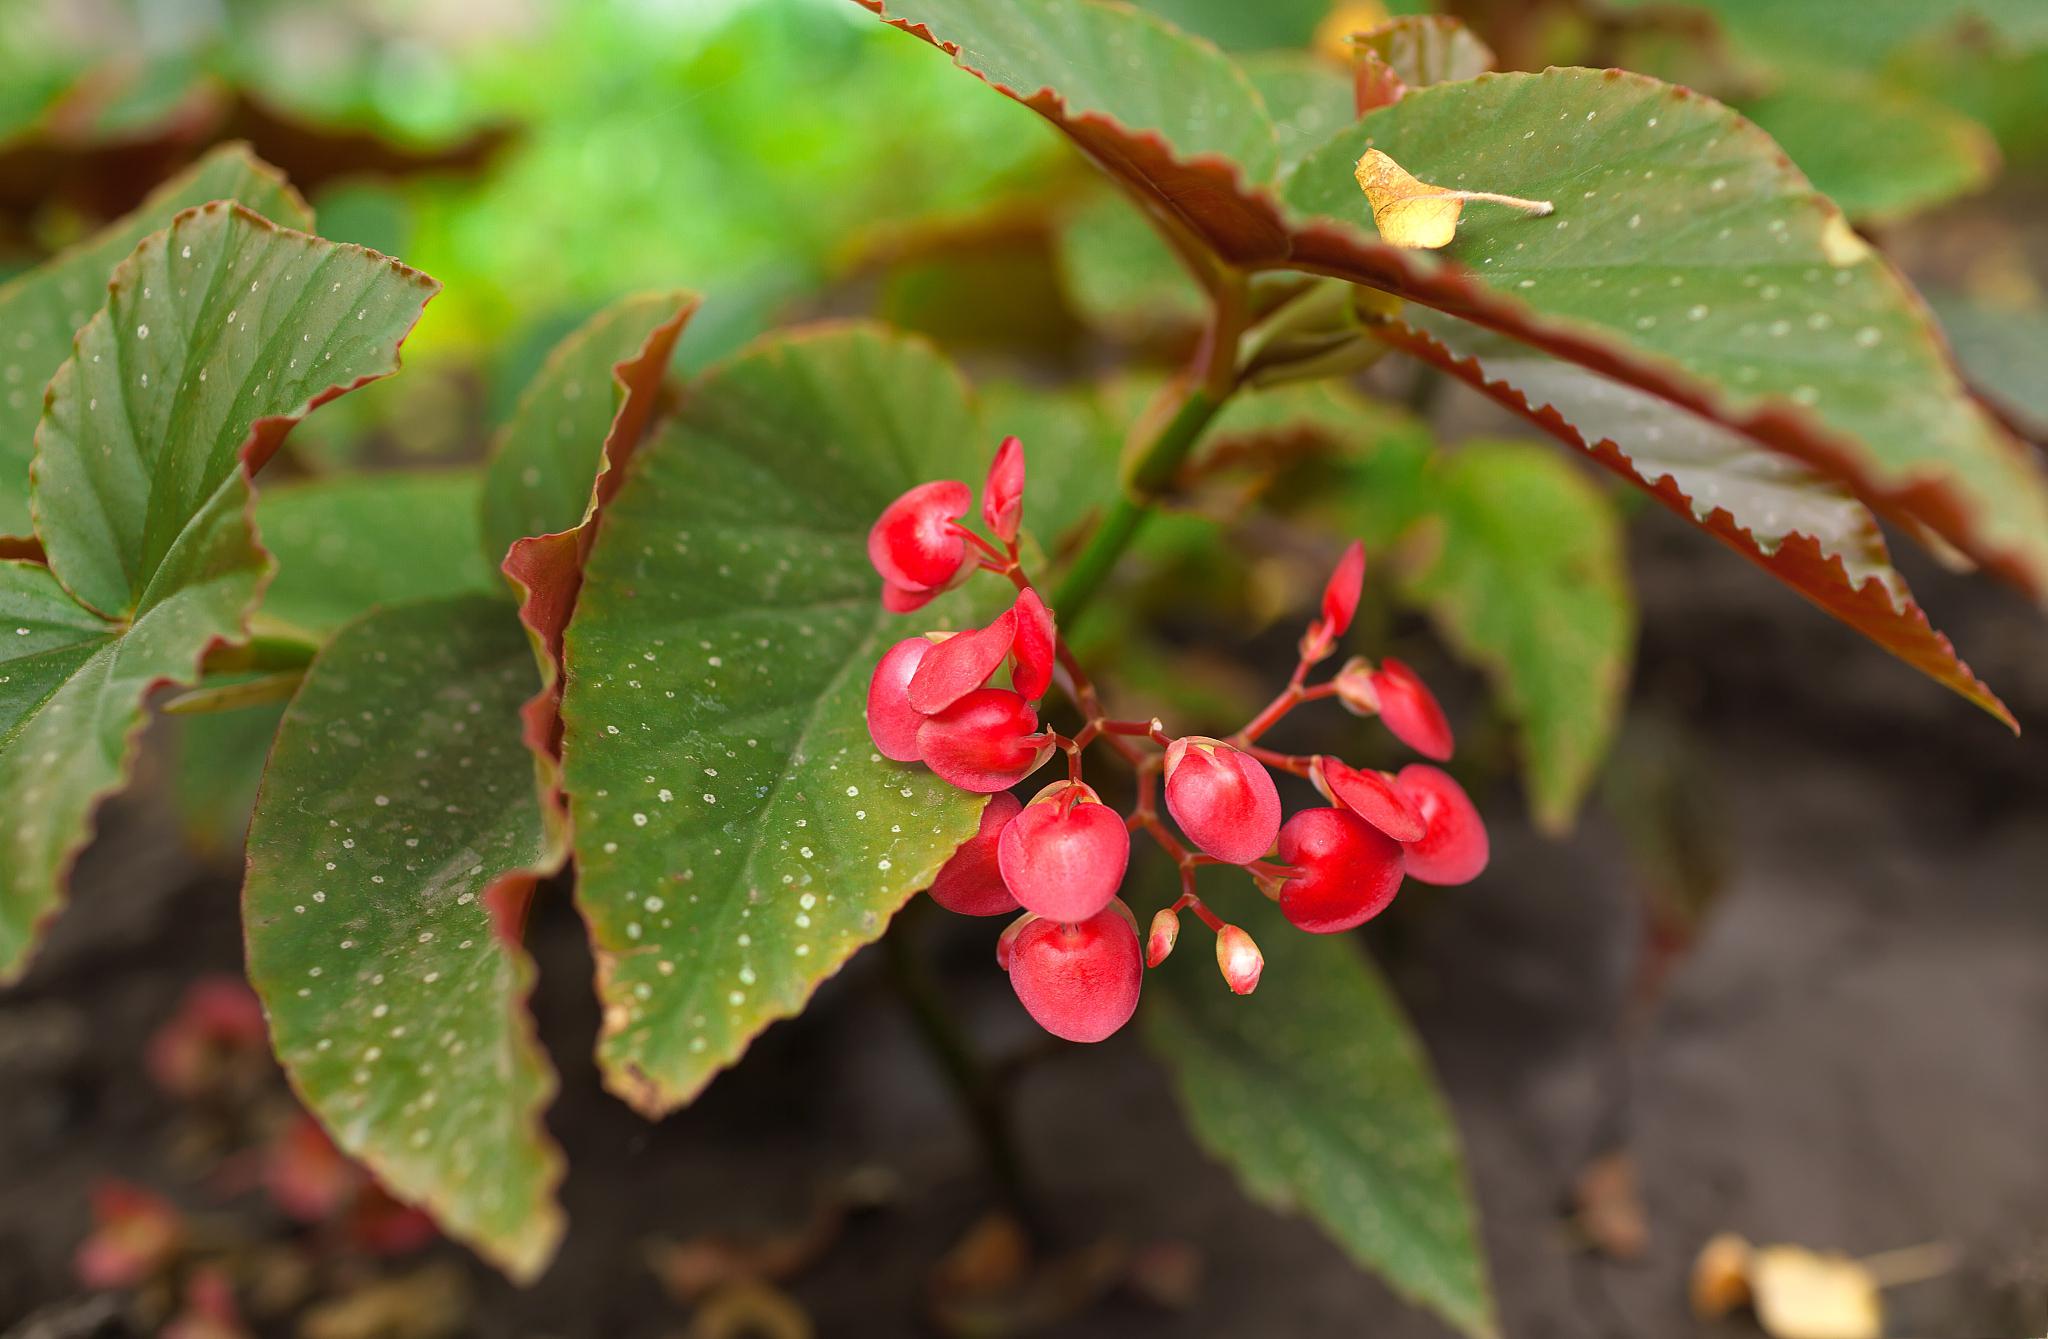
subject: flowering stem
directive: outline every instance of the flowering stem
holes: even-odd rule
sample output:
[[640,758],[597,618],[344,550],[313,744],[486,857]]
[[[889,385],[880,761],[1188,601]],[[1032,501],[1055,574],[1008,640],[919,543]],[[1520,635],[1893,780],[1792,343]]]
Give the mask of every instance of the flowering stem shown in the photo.
[[939,1066],[974,1131],[989,1170],[1006,1201],[1022,1215],[1031,1206],[1022,1161],[998,1077],[991,1073],[957,1022],[957,1013],[942,997],[921,956],[907,942],[924,898],[913,902],[893,932],[882,937],[889,982],[909,1012],[919,1034]]
[[1189,453],[1237,387],[1238,342],[1248,319],[1248,288],[1242,275],[1230,274],[1212,286],[1212,315],[1188,378],[1188,387],[1176,411],[1130,465],[1122,494],[1067,573],[1053,603],[1064,619],[1074,619],[1092,598],[1152,511],[1157,497],[1167,489]]
[[1334,681],[1307,687],[1304,682],[1311,663],[1304,658],[1297,666],[1287,685],[1281,693],[1228,741],[1241,747],[1250,745],[1287,714],[1302,703],[1335,695],[1337,690]]

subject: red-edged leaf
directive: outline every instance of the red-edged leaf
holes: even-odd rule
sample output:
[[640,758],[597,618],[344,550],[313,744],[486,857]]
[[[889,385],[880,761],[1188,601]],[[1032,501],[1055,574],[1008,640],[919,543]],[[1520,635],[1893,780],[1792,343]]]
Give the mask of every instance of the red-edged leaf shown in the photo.
[[1396,102],[1411,89],[1472,78],[1495,68],[1495,56],[1491,49],[1455,17],[1436,15],[1401,16],[1353,39],[1356,83],[1356,108],[1361,113]]
[[539,675],[511,609],[499,596],[461,595],[378,608],[340,629],[311,665],[281,724],[251,825],[244,907],[249,975],[263,997],[277,1055],[294,1087],[341,1148],[364,1160],[395,1194],[428,1210],[440,1225],[522,1281],[533,1278],[551,1257],[564,1227],[555,1192],[564,1164],[540,1117],[557,1085],[526,1006],[535,970],[519,939],[535,877],[560,866],[566,844],[534,784],[534,761],[520,743],[518,713]]
[[[1684,90],[1620,71],[1552,70],[1539,75],[1493,75],[1416,91],[1340,133],[1288,178],[1287,201],[1305,217],[1295,226],[1292,264],[1370,284],[1486,326],[1680,405],[1850,484],[1869,502],[1917,521],[2039,598],[2048,598],[2048,489],[2039,466],[1965,394],[1917,296],[1756,128],[1724,107]],[[1379,242],[1351,169],[1365,148],[1379,148],[1426,182],[1554,201],[1555,216],[1533,219],[1471,206],[1456,239],[1440,253],[1407,252]]]
[[73,355],[52,378],[34,465],[38,526],[52,564],[10,563],[0,573],[0,625],[16,634],[0,640],[0,900],[0,978],[20,969],[41,923],[54,913],[98,802],[124,785],[147,694],[161,684],[190,684],[211,646],[240,643],[271,566],[251,526],[249,475],[297,418],[332,396],[397,368],[397,349],[437,286],[425,276],[377,254],[284,230],[235,205],[211,204],[182,213],[116,268],[106,306],[80,330]]
[[608,307],[558,345],[503,433],[486,478],[485,536],[488,549],[502,556],[502,570],[521,595],[520,614],[542,664],[543,687],[522,712],[526,741],[542,762],[551,787],[559,776],[562,637],[575,607],[583,570],[605,506],[617,488],[623,465],[637,447],[658,404],[662,378],[682,329],[699,304],[696,295],[678,292],[635,295]]
[[[1286,177],[1283,206],[1246,184],[1263,180],[1272,160],[1258,139],[1234,151],[1214,126],[1233,107],[1208,47],[1099,0],[1045,0],[1026,9],[982,0],[859,1],[893,23],[954,54],[957,63],[1048,118],[1145,198],[1152,211],[1233,265],[1305,269],[1366,284],[1484,325],[1674,402],[1851,484],[1865,500],[1926,527],[1990,569],[2048,601],[2048,485],[2038,464],[1966,395],[1915,294],[1756,128],[1720,104],[1658,81],[1610,69],[1495,75],[1421,89],[1345,128]],[[1380,241],[1352,170],[1366,148],[1380,148],[1425,182],[1554,201],[1555,216],[1534,219],[1475,206],[1443,252],[1409,251]]]
[[1161,213],[1237,264],[1285,256],[1287,234],[1272,203],[1248,195],[1246,185],[1265,180],[1278,162],[1273,128],[1257,93],[1243,72],[1206,41],[1185,35],[1152,15],[1087,0],[1036,0],[1028,6],[1001,0],[855,0],[887,22],[948,52],[960,67],[1052,121],[1106,169],[1136,185]]
[[1457,322],[1433,319],[1427,328],[1395,322],[1384,333],[1396,345],[1458,377],[1637,486],[1883,648],[2016,729],[2008,708],[1962,663],[1948,639],[1933,628],[1893,567],[1876,520],[1848,490],[1800,465],[1764,451],[1740,435],[1640,391],[1591,376],[1583,370]]

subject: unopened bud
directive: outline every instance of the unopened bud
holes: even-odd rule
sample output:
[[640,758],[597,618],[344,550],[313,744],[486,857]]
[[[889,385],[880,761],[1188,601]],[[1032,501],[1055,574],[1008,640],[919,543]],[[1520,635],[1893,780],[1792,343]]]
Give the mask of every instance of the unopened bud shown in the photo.
[[1027,912],[1009,924],[999,936],[996,946],[996,957],[999,969],[1008,972],[1010,965],[1010,954],[1013,943],[1020,932],[1031,922],[1038,918],[1034,914]]
[[1257,985],[1264,966],[1262,954],[1249,934],[1236,925],[1225,925],[1217,934],[1216,951],[1219,968],[1230,989],[1237,995],[1249,995]]
[[1372,664],[1362,657],[1352,657],[1339,671],[1333,681],[1338,699],[1343,707],[1355,715],[1370,716],[1378,714],[1380,707],[1380,699],[1374,683]]
[[1147,939],[1146,952],[1147,967],[1156,968],[1170,955],[1177,941],[1180,925],[1178,914],[1169,906],[1156,911],[1151,921]]

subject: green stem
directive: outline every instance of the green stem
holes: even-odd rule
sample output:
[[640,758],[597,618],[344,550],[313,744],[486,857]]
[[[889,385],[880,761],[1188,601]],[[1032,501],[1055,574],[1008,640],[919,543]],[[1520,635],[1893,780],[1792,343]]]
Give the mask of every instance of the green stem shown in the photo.
[[1230,275],[1214,293],[1214,309],[1184,395],[1175,412],[1130,465],[1123,492],[1059,585],[1052,607],[1070,626],[1097,591],[1153,510],[1154,501],[1169,485],[1200,437],[1237,388],[1238,343],[1248,318],[1248,289],[1243,275]]
[[1001,1084],[976,1053],[910,940],[918,916],[915,902],[882,939],[889,981],[906,1007],[920,1035],[942,1071],[973,1128],[989,1168],[1005,1200],[1021,1219],[1030,1220],[1028,1196],[1022,1165]]

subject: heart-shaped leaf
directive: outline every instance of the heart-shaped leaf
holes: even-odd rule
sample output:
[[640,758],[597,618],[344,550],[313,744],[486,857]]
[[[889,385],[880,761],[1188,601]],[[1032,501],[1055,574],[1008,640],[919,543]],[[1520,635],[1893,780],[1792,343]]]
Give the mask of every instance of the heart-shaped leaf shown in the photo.
[[75,355],[56,372],[37,440],[38,527],[51,567],[13,565],[0,595],[0,622],[31,629],[0,657],[43,642],[36,628],[54,626],[57,643],[0,669],[0,806],[11,818],[0,838],[0,978],[19,971],[40,923],[57,908],[68,866],[87,840],[89,816],[99,800],[122,785],[146,694],[160,683],[190,684],[209,646],[239,643],[269,565],[249,525],[247,470],[260,463],[291,423],[314,405],[395,367],[397,347],[435,286],[426,277],[373,253],[283,230],[237,206],[212,203],[182,214],[116,268],[107,305],[79,332]]
[[637,448],[654,413],[667,366],[683,327],[697,307],[696,295],[678,292],[635,295],[606,308],[556,347],[502,435],[487,476],[484,524],[488,549],[520,596],[520,618],[528,629],[543,670],[542,686],[523,714],[527,743],[541,762],[549,788],[558,801],[562,640],[580,592],[583,571],[605,506],[620,484],[622,467]]
[[885,613],[866,553],[866,532],[883,507],[911,485],[935,478],[980,479],[996,441],[981,442],[959,375],[924,345],[862,327],[835,327],[763,341],[700,379],[630,462],[592,550],[566,643],[564,762],[579,870],[578,899],[593,932],[605,1021],[598,1055],[610,1088],[653,1115],[686,1102],[773,1020],[798,1013],[818,983],[881,933],[889,917],[975,829],[982,800],[877,754],[863,719],[868,675],[887,646],[922,629],[964,623],[961,593],[906,618]]
[[311,211],[274,169],[254,158],[244,144],[223,145],[155,191],[135,211],[36,268],[0,286],[0,535],[23,536],[30,534],[29,473],[46,384],[71,353],[73,336],[106,300],[106,286],[113,271],[144,236],[169,224],[180,210],[215,200],[236,200],[276,222],[295,228],[311,228]]
[[503,587],[483,557],[477,520],[483,477],[473,468],[333,475],[267,487],[257,501],[255,515],[259,535],[278,568],[262,599],[261,615],[264,625],[281,625],[323,638],[373,607],[465,592],[492,593]]
[[471,1244],[521,1281],[535,1276],[553,1253],[564,1226],[554,1195],[563,1161],[540,1121],[556,1083],[525,1008],[534,970],[518,939],[534,875],[560,864],[519,729],[519,708],[539,684],[531,652],[510,607],[500,598],[463,596],[381,608],[342,628],[317,658],[283,718],[250,832],[245,907],[249,975],[264,999],[275,1048],[294,1086],[340,1147],[364,1161],[398,1197],[422,1204],[449,1234]]
[[[2048,493],[2039,468],[1965,395],[1913,293],[1754,128],[1711,100],[1644,78],[1613,71],[1552,70],[1539,75],[1505,74],[1418,90],[1342,132],[1298,168],[1286,186],[1289,203],[1312,219],[1296,227],[1293,263],[1363,281],[1499,330],[1734,427],[1772,449],[1850,481],[1861,495],[1915,518],[2036,594],[2048,597]],[[1474,207],[1445,251],[1427,257],[1373,241],[1369,212],[1352,176],[1355,160],[1374,147],[1429,182],[1554,202],[1554,216],[1534,219]]]
[[1396,1293],[1433,1311],[1468,1336],[1491,1336],[1497,1328],[1455,1126],[1397,1001],[1348,936],[1313,936],[1294,929],[1257,897],[1218,906],[1252,933],[1266,958],[1256,993],[1239,998],[1226,989],[1205,942],[1184,943],[1149,980],[1142,1007],[1146,1039],[1170,1071],[1194,1133],[1211,1154],[1234,1170],[1252,1197],[1277,1210],[1305,1212],[1362,1265],[1380,1275]]
[[2016,728],[2004,704],[1961,662],[1949,640],[1933,628],[1891,563],[1883,536],[1871,513],[1841,485],[1660,399],[1456,321],[1427,317],[1386,327],[1387,338],[1472,385],[1587,454],[1915,668]]

